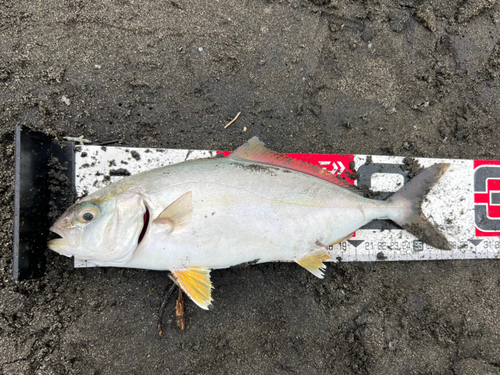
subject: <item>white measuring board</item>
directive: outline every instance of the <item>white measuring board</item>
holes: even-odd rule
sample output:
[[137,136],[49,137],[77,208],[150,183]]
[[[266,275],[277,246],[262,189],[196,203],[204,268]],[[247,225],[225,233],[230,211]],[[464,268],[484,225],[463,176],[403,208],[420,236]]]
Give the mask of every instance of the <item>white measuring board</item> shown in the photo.
[[[386,220],[377,220],[356,231],[355,236],[341,243],[330,247],[329,252],[332,257],[344,261],[382,261],[498,258],[500,254],[500,161],[491,161],[415,158],[423,168],[442,162],[450,163],[450,167],[425,199],[422,208],[424,213],[446,236],[454,248],[450,251],[439,250],[421,242],[415,237]],[[77,197],[84,196],[122,178],[126,174],[132,174],[188,160],[215,156],[218,151],[198,150],[130,148],[122,147],[78,146],[75,152],[75,180]],[[396,191],[409,179],[401,167],[404,163],[402,157],[350,155],[308,154],[286,154],[289,156],[317,164],[331,173],[346,177],[350,167],[354,167],[360,175],[356,182],[359,186],[366,185],[373,191],[381,193],[381,197],[387,196]],[[95,266],[92,262],[75,260],[75,267]]]

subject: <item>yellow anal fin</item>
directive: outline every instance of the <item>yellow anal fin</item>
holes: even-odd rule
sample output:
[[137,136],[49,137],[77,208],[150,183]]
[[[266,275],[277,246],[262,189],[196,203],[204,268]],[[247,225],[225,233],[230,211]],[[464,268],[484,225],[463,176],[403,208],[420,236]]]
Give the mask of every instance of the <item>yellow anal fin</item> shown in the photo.
[[324,270],[326,269],[326,265],[323,264],[323,261],[332,260],[332,259],[326,252],[322,251],[318,251],[310,255],[307,255],[299,259],[295,260],[297,263],[319,278],[324,278]]
[[206,310],[212,307],[211,302],[212,302],[211,291],[213,287],[210,280],[210,270],[205,268],[197,267],[188,269],[174,270],[172,272],[177,283],[188,296],[200,307]]
[[154,223],[159,224],[165,224],[171,227],[172,231],[183,227],[187,225],[191,220],[193,210],[192,199],[192,192],[190,191],[181,196],[167,207],[154,219]]

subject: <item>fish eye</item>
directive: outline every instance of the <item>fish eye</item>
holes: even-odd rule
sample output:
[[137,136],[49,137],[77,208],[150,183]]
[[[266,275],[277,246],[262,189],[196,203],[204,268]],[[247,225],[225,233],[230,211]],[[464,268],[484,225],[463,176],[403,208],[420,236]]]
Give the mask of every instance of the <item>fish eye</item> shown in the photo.
[[93,220],[94,216],[93,214],[89,212],[86,212],[82,215],[82,219],[88,222],[89,221]]
[[95,219],[99,213],[99,209],[96,206],[92,205],[86,205],[81,208],[81,209],[78,216],[80,221],[83,223],[87,223]]

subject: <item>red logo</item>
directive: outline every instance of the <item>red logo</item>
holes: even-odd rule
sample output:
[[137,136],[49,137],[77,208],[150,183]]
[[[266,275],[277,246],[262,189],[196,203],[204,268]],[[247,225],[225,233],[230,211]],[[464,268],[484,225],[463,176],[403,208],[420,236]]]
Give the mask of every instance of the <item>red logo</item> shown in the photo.
[[287,153],[286,156],[316,165],[335,175],[345,178],[352,184],[355,182],[346,175],[347,171],[353,173],[349,166],[349,165],[354,159],[354,155],[325,154],[307,154],[291,153]]
[[474,200],[476,236],[500,236],[500,161],[480,161],[476,160],[474,163]]

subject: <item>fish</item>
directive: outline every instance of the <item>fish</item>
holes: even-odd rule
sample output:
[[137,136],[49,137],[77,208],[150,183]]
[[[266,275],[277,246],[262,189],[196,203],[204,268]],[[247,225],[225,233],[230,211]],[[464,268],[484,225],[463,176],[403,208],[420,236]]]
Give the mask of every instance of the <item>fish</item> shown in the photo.
[[323,278],[326,268],[324,261],[332,260],[328,253],[328,247],[349,238],[356,230],[375,219],[388,218],[424,242],[439,249],[450,250],[451,246],[444,234],[426,218],[421,209],[422,202],[450,165],[445,163],[436,164],[422,171],[386,200],[367,199],[358,187],[317,166],[291,158],[268,149],[256,136],[227,156],[192,160],[151,170],[123,178],[77,201],[49,229],[60,237],[48,241],[49,248],[63,255],[105,266],[170,271],[177,283],[196,305],[204,309],[212,308],[212,283],[210,277],[211,270],[222,269],[238,265],[271,262],[295,262],[319,278]]

